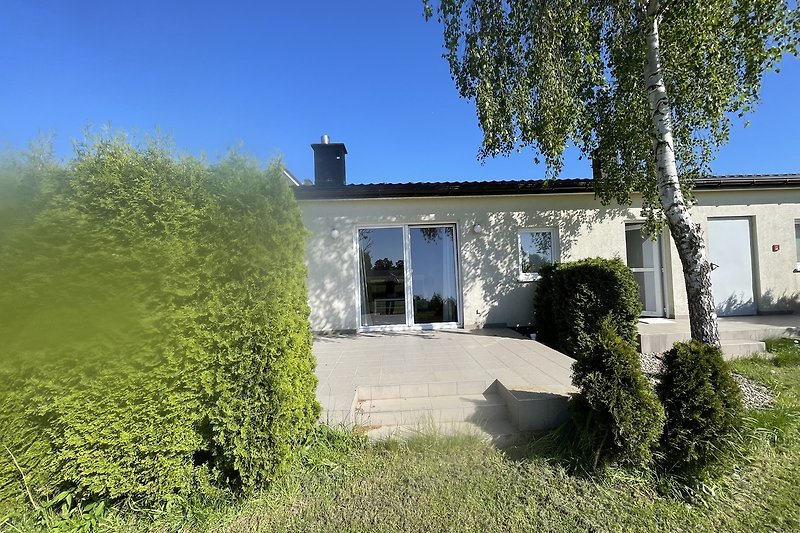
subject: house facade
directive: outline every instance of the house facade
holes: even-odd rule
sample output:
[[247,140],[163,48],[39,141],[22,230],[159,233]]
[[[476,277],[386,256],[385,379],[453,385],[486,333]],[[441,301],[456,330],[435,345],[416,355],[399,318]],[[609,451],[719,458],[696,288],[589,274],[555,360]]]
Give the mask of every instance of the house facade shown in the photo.
[[[592,257],[621,258],[632,269],[639,286],[645,316],[673,318],[688,316],[687,303],[679,256],[667,231],[654,241],[643,234],[640,201],[634,197],[632,206],[603,206],[594,196],[590,180],[524,181],[346,185],[345,161],[345,145],[324,140],[315,146],[315,184],[294,187],[309,235],[307,246],[308,286],[312,328],[316,331],[384,331],[414,329],[534,325],[533,304],[539,269],[543,264]],[[719,316],[800,312],[800,175],[774,175],[766,176],[722,176],[697,181],[692,216],[703,227],[713,268],[712,281]]]

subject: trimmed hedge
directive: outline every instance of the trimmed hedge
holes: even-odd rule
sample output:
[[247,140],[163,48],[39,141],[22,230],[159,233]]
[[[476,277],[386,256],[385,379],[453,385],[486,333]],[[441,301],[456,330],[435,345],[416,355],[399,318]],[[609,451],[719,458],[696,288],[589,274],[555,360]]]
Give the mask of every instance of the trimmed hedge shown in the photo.
[[0,276],[5,282],[0,297],[0,438],[11,454],[0,445],[0,502],[23,502],[22,469],[35,499],[42,502],[61,491],[70,491],[78,501],[132,498],[152,503],[225,485],[249,490],[280,476],[319,417],[305,283],[304,248],[305,232],[298,207],[277,162],[264,171],[250,160],[232,154],[215,166],[190,158],[176,158],[158,145],[139,149],[120,139],[105,139],[78,148],[75,159],[68,166],[34,160],[6,168],[3,187],[7,199],[3,220],[13,216],[16,223],[0,227]]
[[607,317],[600,325],[593,347],[574,363],[572,383],[581,391],[570,400],[572,418],[593,458],[593,466],[614,462],[632,464],[648,464],[652,457],[652,450],[658,442],[664,423],[664,411],[641,369],[640,359],[636,351],[617,334],[611,318]]
[[735,432],[741,425],[742,407],[741,391],[731,374],[719,348],[693,341],[675,344],[664,356],[664,370],[657,391],[666,411],[666,422],[661,441],[664,468],[674,472],[696,475],[721,459],[731,450]]
[[642,308],[639,298],[639,288],[630,269],[619,259],[592,258],[566,263],[559,263],[542,268],[541,279],[538,283],[534,306],[535,312],[534,321],[537,331],[537,340],[576,359],[592,349],[603,319],[610,314],[618,334],[633,347],[637,342],[637,324]]

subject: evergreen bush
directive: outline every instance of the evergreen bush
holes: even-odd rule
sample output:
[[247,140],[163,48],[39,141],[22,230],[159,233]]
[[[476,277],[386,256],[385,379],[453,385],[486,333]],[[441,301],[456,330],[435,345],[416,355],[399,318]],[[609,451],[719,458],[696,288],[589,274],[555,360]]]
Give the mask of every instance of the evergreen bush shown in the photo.
[[650,462],[653,450],[662,432],[664,420],[664,411],[641,369],[640,360],[636,351],[617,333],[612,319],[608,317],[601,322],[593,347],[573,364],[573,384],[581,391],[569,401],[572,418],[581,435],[584,446],[591,451],[593,467],[612,462],[628,464],[645,464]]
[[665,409],[666,421],[661,441],[661,452],[664,469],[678,473],[693,475],[699,474],[725,456],[733,447],[735,434],[741,423],[742,407],[741,391],[731,374],[719,348],[693,341],[683,343],[676,343],[672,349],[665,353],[663,374],[657,392]]
[[538,340],[574,358],[578,358],[592,349],[601,323],[606,316],[610,315],[620,336],[634,347],[637,342],[637,324],[642,308],[639,298],[639,288],[630,269],[619,259],[590,258],[572,262],[550,265],[543,268],[536,292],[534,321],[536,325]]
[[34,498],[41,502],[64,490],[78,501],[131,498],[153,502],[226,485],[249,490],[280,475],[319,417],[305,283],[304,249],[305,233],[300,213],[278,162],[265,169],[235,153],[214,166],[192,158],[177,158],[160,145],[138,148],[121,139],[103,139],[78,147],[75,159],[66,166],[40,157],[6,167],[2,186],[10,207],[1,216],[16,221],[0,229],[0,368],[0,502],[24,500],[23,473]]

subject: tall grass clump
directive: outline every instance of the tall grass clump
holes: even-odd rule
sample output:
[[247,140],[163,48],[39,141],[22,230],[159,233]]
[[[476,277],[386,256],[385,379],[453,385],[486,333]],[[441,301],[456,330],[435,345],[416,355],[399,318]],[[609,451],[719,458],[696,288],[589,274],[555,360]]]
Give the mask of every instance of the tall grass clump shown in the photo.
[[10,160],[2,169],[0,215],[0,390],[0,506],[45,501],[65,491],[78,502],[130,499],[153,504],[181,494],[202,494],[222,487],[249,490],[281,476],[318,418],[303,261],[305,232],[298,207],[277,162],[265,169],[236,153],[213,165],[197,159],[176,157],[158,142],[142,147],[118,138],[105,138],[78,145],[74,159],[64,165],[40,153]]

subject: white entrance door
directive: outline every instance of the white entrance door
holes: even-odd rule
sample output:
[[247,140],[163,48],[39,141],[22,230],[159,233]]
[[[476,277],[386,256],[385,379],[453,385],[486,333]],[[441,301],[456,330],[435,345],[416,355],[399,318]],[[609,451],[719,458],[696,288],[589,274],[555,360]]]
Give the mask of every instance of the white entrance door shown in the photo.
[[711,276],[716,312],[718,316],[756,315],[756,306],[754,298],[750,219],[746,217],[734,218],[708,218],[708,239],[709,257],[713,270]]
[[661,257],[661,239],[660,235],[656,240],[651,239],[642,233],[642,223],[625,224],[627,266],[631,269],[640,289],[640,300],[643,307],[642,316],[664,317]]

